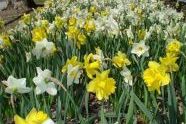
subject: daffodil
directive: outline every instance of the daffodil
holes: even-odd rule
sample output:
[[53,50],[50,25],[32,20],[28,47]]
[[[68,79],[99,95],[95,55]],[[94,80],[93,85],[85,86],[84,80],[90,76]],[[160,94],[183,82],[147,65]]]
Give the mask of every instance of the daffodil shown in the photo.
[[40,42],[44,40],[42,39],[46,39],[47,35],[46,34],[45,28],[41,27],[35,27],[32,31],[32,41],[35,42]]
[[32,51],[33,55],[35,55],[37,59],[41,58],[42,56],[43,58],[51,55],[54,53],[55,53],[56,49],[55,44],[52,42],[48,42],[48,40],[46,39],[41,40],[43,41],[37,42],[35,43],[35,47]]
[[33,78],[33,81],[36,86],[35,93],[38,95],[43,93],[46,92],[51,95],[55,95],[57,94],[57,90],[54,83],[50,81],[51,73],[51,71],[47,69],[46,68],[43,72],[40,67],[35,68],[37,69],[37,76]]
[[84,45],[85,44],[87,39],[85,35],[86,34],[80,33],[79,33],[77,37],[77,38],[76,42],[79,49],[80,49],[81,45]]
[[82,73],[82,71],[80,69],[79,65],[78,65],[74,67],[70,64],[69,66],[68,64],[67,78],[67,86],[69,86],[73,84],[73,83],[78,84],[79,84],[79,79]]
[[131,74],[131,71],[126,67],[124,67],[122,71],[120,73],[124,78],[125,83],[126,83],[131,86],[133,85],[133,78]]
[[18,115],[16,115],[14,116],[14,120],[15,124],[55,124],[48,116],[47,114],[42,111],[38,111],[34,108],[33,108],[26,117],[26,119],[24,119]]
[[90,92],[95,93],[97,98],[99,99],[97,100],[107,100],[111,94],[113,94],[115,91],[116,86],[115,85],[116,83],[114,79],[113,78],[109,78],[108,76],[110,71],[108,70],[104,71],[102,73],[98,73],[96,74],[96,78],[92,79],[87,86],[87,91]]
[[0,37],[0,48],[3,48],[11,46],[11,43],[8,35],[4,34],[1,34]]
[[55,22],[55,26],[59,29],[61,29],[62,28],[64,24],[64,21],[60,16],[56,16],[55,19],[54,24]]
[[136,54],[139,58],[142,54],[143,55],[147,57],[149,56],[149,52],[148,51],[150,47],[144,44],[146,43],[143,41],[142,41],[138,43],[134,43],[133,45],[133,49],[132,47],[131,53]]
[[167,73],[166,72],[165,68],[163,67],[158,63],[154,61],[150,61],[148,65],[149,69],[148,67],[143,73],[143,77],[144,81],[147,86],[149,91],[154,91],[154,90],[158,91],[159,95],[160,93],[160,87],[163,86],[168,85],[170,82],[170,75]]
[[21,19],[22,22],[26,24],[30,24],[31,22],[31,15],[29,14],[24,14]]
[[85,23],[84,27],[87,32],[90,32],[95,30],[96,28],[94,21],[95,20],[89,19],[88,18],[85,22]]
[[63,67],[61,71],[64,73],[65,72],[68,70],[68,65],[72,65],[73,67],[77,66],[82,67],[82,63],[77,60],[77,56],[73,56],[70,60],[69,58],[66,63]]
[[179,70],[179,67],[177,63],[176,62],[178,58],[178,57],[171,56],[167,55],[168,56],[161,58],[160,56],[160,61],[162,66],[164,66],[167,72],[174,72]]
[[117,55],[112,58],[113,65],[118,68],[122,68],[126,66],[131,64],[131,63],[128,59],[126,54],[121,52],[122,51],[118,51]]
[[12,75],[8,77],[7,81],[3,81],[3,83],[7,86],[5,90],[5,92],[10,94],[19,93],[27,93],[31,91],[31,88],[27,87],[26,86],[26,78],[22,78],[20,79],[14,78]]
[[180,54],[180,50],[182,45],[182,43],[175,39],[174,38],[171,42],[170,41],[166,47],[166,54],[168,54],[170,56],[178,56]]
[[98,74],[99,69],[100,71],[101,65],[100,61],[94,59],[94,56],[91,52],[89,55],[85,55],[84,58],[84,67],[86,71],[88,77],[92,79],[93,78],[93,74],[94,76],[97,72]]

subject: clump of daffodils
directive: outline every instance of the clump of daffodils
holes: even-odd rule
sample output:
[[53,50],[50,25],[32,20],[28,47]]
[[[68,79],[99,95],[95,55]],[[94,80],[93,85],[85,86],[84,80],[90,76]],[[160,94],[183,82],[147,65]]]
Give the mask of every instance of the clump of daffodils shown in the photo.
[[171,72],[175,72],[179,70],[179,67],[177,63],[175,62],[178,60],[182,44],[177,40],[171,40],[173,41],[169,42],[166,48],[166,56],[164,57],[160,57],[160,63],[158,63],[154,61],[150,61],[148,65],[149,68],[148,68],[144,71],[143,76],[144,81],[146,84],[150,92],[155,90],[159,92],[157,93],[160,93],[160,87],[166,85],[168,85],[170,82],[170,77],[169,73]]

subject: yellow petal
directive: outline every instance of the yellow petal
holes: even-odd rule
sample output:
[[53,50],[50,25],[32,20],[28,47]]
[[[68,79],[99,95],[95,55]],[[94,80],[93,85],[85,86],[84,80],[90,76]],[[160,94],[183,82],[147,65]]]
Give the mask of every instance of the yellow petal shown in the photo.
[[15,114],[14,119],[15,124],[27,124],[25,120],[19,116],[17,114],[16,116]]

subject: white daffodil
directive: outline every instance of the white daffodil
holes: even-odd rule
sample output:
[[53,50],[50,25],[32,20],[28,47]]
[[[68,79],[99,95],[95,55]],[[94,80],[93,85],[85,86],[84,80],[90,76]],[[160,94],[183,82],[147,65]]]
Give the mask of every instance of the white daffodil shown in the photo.
[[43,93],[46,92],[51,95],[55,95],[57,94],[57,90],[54,83],[50,81],[49,80],[50,76],[51,78],[51,71],[47,69],[46,68],[43,72],[40,67],[35,68],[37,69],[37,75],[38,73],[37,77],[35,77],[33,78],[33,82],[34,82],[36,86],[35,93],[38,95]]
[[79,65],[73,67],[71,64],[69,64],[67,70],[67,86],[69,86],[73,84],[73,82],[77,84],[79,84],[79,79],[82,73],[79,67]]
[[133,39],[134,39],[134,37],[131,26],[130,25],[129,29],[126,30],[126,31],[128,38]]
[[138,43],[134,43],[132,48],[131,53],[136,54],[139,58],[142,54],[143,55],[147,57],[149,56],[149,51],[148,53],[149,47],[150,46],[146,46],[144,41],[142,41]]
[[124,78],[125,83],[129,84],[131,87],[133,84],[133,78],[130,71],[127,67],[124,67],[122,71],[120,73]]
[[5,92],[10,94],[17,93],[27,93],[31,91],[31,88],[27,87],[26,86],[26,78],[17,79],[12,76],[9,76],[7,80],[8,81],[3,81],[3,82],[7,87],[5,90]]
[[36,42],[35,47],[32,51],[33,55],[35,55],[38,60],[40,57],[45,57],[50,55],[54,53],[56,50],[55,44],[52,42],[48,42],[48,41],[46,38],[41,41],[39,42]]

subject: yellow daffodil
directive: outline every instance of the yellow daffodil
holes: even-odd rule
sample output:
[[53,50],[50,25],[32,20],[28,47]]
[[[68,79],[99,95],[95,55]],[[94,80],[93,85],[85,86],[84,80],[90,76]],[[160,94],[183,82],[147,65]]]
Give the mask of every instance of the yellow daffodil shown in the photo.
[[79,33],[80,32],[78,28],[74,26],[69,26],[68,29],[67,33],[66,33],[69,39],[72,40],[76,40],[77,37]]
[[31,15],[29,14],[24,14],[22,17],[22,22],[26,24],[30,24],[31,20]]
[[75,17],[71,17],[68,22],[69,22],[70,27],[71,26],[75,26],[76,25],[77,19]]
[[109,70],[105,70],[107,71],[104,71],[101,73],[96,74],[96,78],[95,78],[91,81],[90,82],[87,87],[87,91],[90,92],[91,92],[95,93],[98,100],[105,100],[103,99],[107,100],[111,94],[113,94],[115,91],[116,86],[115,85],[116,83],[114,79],[113,78],[109,78],[108,76],[110,71]]
[[120,51],[118,51],[117,55],[113,57],[112,61],[114,66],[118,68],[121,68],[131,64],[131,63],[128,59],[125,53],[123,53]]
[[174,56],[178,56],[180,54],[180,50],[182,45],[182,43],[175,39],[173,40],[169,43],[168,44],[166,48],[166,51],[167,55],[168,55],[171,56],[169,55]]
[[154,91],[154,90],[158,91],[159,95],[160,93],[160,87],[166,85],[168,85],[170,82],[170,75],[167,73],[166,72],[165,68],[163,67],[158,63],[154,61],[150,61],[148,65],[149,68],[148,68],[144,71],[143,76],[144,81],[147,86],[149,91]]
[[95,30],[96,28],[94,21],[91,19],[89,19],[85,21],[85,23],[84,27],[87,32],[90,32]]
[[179,70],[179,67],[177,63],[176,62],[178,58],[179,57],[175,57],[167,55],[166,57],[162,58],[160,58],[161,65],[164,66],[167,72],[174,72]]
[[45,30],[43,27],[37,27],[33,29],[32,32],[32,41],[35,42],[40,42],[47,37]]
[[100,70],[101,66],[101,64],[99,60],[95,60],[94,57],[94,56],[91,52],[89,55],[85,55],[84,58],[84,67],[86,70],[87,76],[92,79],[93,78],[93,74],[94,75],[99,72],[97,71]]
[[3,48],[11,46],[11,43],[8,35],[4,34],[1,34],[0,37],[0,48]]
[[63,73],[65,73],[67,71],[68,65],[72,65],[73,67],[77,66],[82,67],[82,63],[77,60],[77,56],[73,56],[70,60],[69,58],[66,63],[63,67],[61,71]]
[[41,20],[41,27],[45,29],[45,30],[49,27],[49,23],[48,20]]
[[77,42],[76,42],[79,49],[80,49],[81,45],[84,45],[85,44],[87,39],[85,35],[83,33],[79,33],[77,37]]
[[38,111],[34,108],[33,108],[26,117],[26,119],[24,119],[18,115],[16,115],[14,116],[14,120],[15,124],[54,124],[54,122],[49,118],[47,114],[42,111]]
[[61,29],[62,28],[64,24],[64,21],[60,16],[56,16],[55,19],[54,24],[55,22],[55,26],[59,29]]

